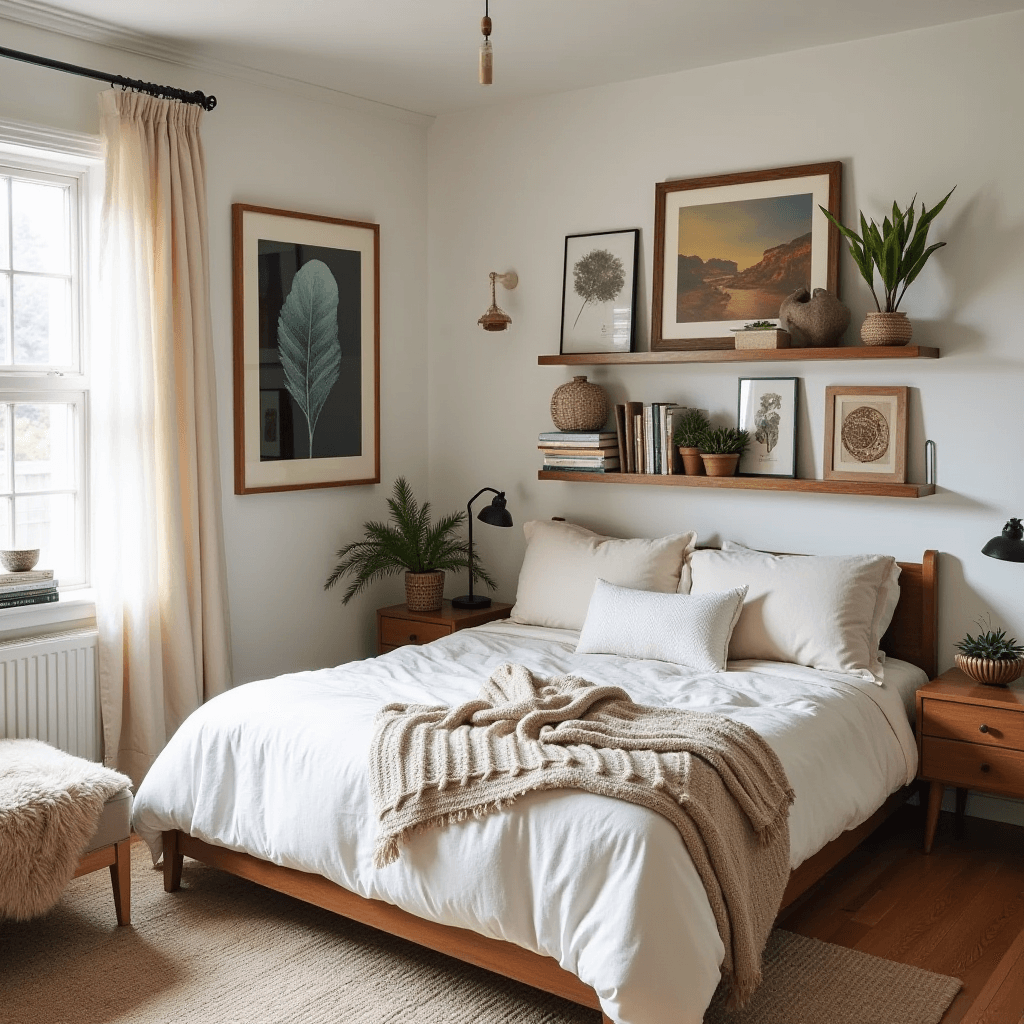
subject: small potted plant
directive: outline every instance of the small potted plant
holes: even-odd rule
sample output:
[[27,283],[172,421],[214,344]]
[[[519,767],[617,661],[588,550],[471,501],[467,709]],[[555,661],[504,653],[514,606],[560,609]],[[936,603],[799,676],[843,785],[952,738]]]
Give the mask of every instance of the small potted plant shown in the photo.
[[683,462],[686,475],[702,475],[704,471],[700,445],[703,437],[710,425],[706,416],[701,410],[694,408],[687,408],[679,414],[675,420],[673,436],[673,444],[677,447]]
[[732,328],[735,348],[739,350],[762,349],[777,349],[790,347],[790,334],[774,321],[766,320],[758,320],[744,325],[742,328]]
[[749,445],[749,432],[728,426],[707,429],[702,437],[700,447],[707,476],[730,476],[735,475],[740,457]]
[[[943,242],[926,245],[930,224],[946,204],[953,190],[929,211],[923,204],[915,226],[914,196],[906,210],[901,210],[895,201],[892,207],[892,219],[885,217],[880,227],[860,214],[861,235],[842,225],[825,207],[818,207],[848,241],[850,251],[862,276],[871,289],[878,310],[868,314],[861,329],[861,340],[868,345],[906,345],[912,337],[912,326],[899,306],[909,285],[915,280],[934,251],[947,243]],[[874,272],[877,268],[884,289],[885,303],[884,310],[874,289]]]
[[954,646],[961,652],[955,655],[956,665],[969,677],[985,685],[1004,686],[1016,679],[1024,672],[1024,646],[1017,643],[1016,638],[1008,638],[1004,629],[993,630],[989,621],[978,620],[979,632],[975,637],[969,633]]
[[[337,552],[338,563],[324,585],[324,590],[331,589],[345,574],[352,574],[353,578],[343,598],[345,605],[372,582],[405,572],[406,604],[411,611],[436,611],[442,607],[445,571],[454,572],[469,568],[469,545],[456,535],[466,518],[464,511],[447,514],[432,524],[430,503],[418,504],[406,479],[400,476],[395,482],[392,497],[388,499],[391,524],[370,521],[363,524],[364,539],[350,543]],[[472,568],[474,579],[484,582],[491,590],[496,589],[496,582],[481,565],[478,557],[474,557]]]

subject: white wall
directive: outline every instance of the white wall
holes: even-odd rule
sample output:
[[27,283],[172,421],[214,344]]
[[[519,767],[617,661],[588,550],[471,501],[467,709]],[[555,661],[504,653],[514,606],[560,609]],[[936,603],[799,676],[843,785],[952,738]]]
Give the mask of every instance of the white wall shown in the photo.
[[[176,66],[0,20],[4,46],[121,74],[216,94],[219,107],[205,117],[202,130],[207,159],[213,318],[217,383],[220,455],[235,681],[241,682],[298,669],[321,667],[374,653],[374,607],[401,600],[401,584],[382,585],[343,608],[340,588],[325,594],[321,586],[334,564],[333,551],[358,535],[363,520],[380,517],[390,481],[403,472],[422,494],[427,486],[425,310],[426,208],[426,132],[424,124],[359,112]],[[381,485],[240,496],[233,495],[231,262],[230,207],[234,201],[376,222],[381,229],[381,401]],[[0,116],[89,133],[99,132],[96,96],[103,84],[0,59]]]
[[[883,551],[916,561],[927,546],[941,550],[940,667],[952,664],[953,644],[983,611],[1018,635],[1024,635],[1024,567],[982,557],[980,548],[1011,515],[1024,515],[1024,478],[1020,448],[1024,391],[1024,132],[1024,14],[1015,14],[598,88],[436,119],[429,133],[429,230],[430,488],[435,501],[447,506],[486,483],[507,490],[515,522],[558,514],[619,535],[655,535],[694,527],[704,542],[729,537],[764,549],[828,553]],[[931,237],[948,241],[909,292],[904,307],[915,324],[915,341],[940,347],[939,361],[594,368],[590,376],[606,386],[613,400],[677,400],[710,408],[720,420],[734,422],[738,375],[801,377],[798,475],[821,477],[825,385],[833,384],[911,385],[909,479],[923,481],[923,440],[937,442],[939,492],[923,500],[538,482],[537,431],[549,428],[550,392],[572,375],[569,368],[537,367],[537,355],[558,352],[564,235],[572,233],[638,227],[643,230],[640,280],[641,348],[648,344],[655,183],[661,180],[836,159],[844,161],[843,212],[848,222],[860,208],[877,217],[916,193],[930,205],[958,185]],[[501,579],[500,597],[512,600],[524,539],[480,527],[481,554]],[[487,305],[487,272],[512,268],[520,274],[519,289],[498,296],[515,323],[507,333],[485,334],[474,323]],[[840,288],[858,326],[872,299],[848,255],[844,255]]]

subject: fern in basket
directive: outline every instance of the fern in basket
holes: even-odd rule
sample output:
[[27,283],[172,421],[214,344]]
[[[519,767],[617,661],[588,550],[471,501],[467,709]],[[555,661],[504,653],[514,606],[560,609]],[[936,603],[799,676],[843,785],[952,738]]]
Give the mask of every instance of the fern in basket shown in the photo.
[[[467,518],[465,512],[450,513],[431,523],[431,503],[418,504],[406,479],[400,476],[395,482],[392,497],[388,499],[390,523],[364,522],[364,539],[350,543],[337,552],[338,563],[324,585],[325,590],[332,588],[343,576],[351,574],[353,578],[343,598],[344,605],[373,582],[405,572],[418,573],[436,571],[457,572],[469,568],[469,545],[456,534]],[[473,576],[493,590],[498,585],[475,556],[473,562]]]

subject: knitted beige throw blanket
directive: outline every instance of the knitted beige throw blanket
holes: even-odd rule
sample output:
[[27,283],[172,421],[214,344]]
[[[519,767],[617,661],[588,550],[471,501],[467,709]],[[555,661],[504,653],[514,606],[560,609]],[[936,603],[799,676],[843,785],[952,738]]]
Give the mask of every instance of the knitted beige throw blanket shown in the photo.
[[760,961],[789,876],[788,808],[794,797],[780,761],[765,741],[749,727],[716,714],[637,705],[620,687],[595,685],[575,675],[539,680],[523,665],[504,664],[485,683],[478,699],[453,708],[389,703],[378,713],[370,754],[370,784],[379,822],[374,861],[379,869],[399,858],[401,844],[417,832],[502,810],[528,791],[575,788],[640,804],[665,816],[676,826],[705,887],[726,952],[722,973],[731,980],[734,1002],[744,1003],[760,982]]

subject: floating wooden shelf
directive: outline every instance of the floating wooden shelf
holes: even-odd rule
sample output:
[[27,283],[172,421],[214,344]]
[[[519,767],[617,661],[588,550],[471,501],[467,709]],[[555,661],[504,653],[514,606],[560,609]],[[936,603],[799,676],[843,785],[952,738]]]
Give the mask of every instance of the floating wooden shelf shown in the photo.
[[827,361],[855,360],[937,359],[940,351],[934,347],[909,345],[896,347],[876,346],[847,346],[843,347],[737,350],[733,349],[713,350],[701,350],[543,355],[538,357],[538,365],[678,364],[683,363]]
[[540,470],[537,479],[585,483],[623,484],[784,491],[907,498],[917,498],[934,495],[935,484],[896,484],[880,482],[858,482],[827,480],[795,479],[778,477],[746,477],[740,476],[724,477],[623,473],[593,473],[573,471],[548,471]]

